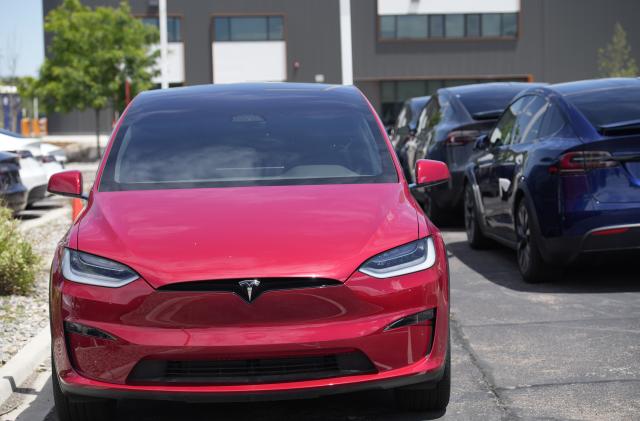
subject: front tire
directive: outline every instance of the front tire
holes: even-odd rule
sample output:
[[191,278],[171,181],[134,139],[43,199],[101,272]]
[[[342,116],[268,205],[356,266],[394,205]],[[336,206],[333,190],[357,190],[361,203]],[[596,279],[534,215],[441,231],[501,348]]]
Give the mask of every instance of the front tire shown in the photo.
[[469,245],[473,249],[484,249],[489,246],[490,240],[483,234],[480,224],[480,216],[478,213],[475,200],[472,186],[468,182],[465,186],[464,197],[464,216],[465,228]]
[[451,365],[450,344],[449,342],[445,363],[445,368],[443,376],[435,385],[425,383],[424,388],[411,388],[405,389],[401,388],[395,390],[396,402],[401,409],[411,411],[442,411],[446,409],[450,399],[451,381]]
[[445,224],[448,222],[448,219],[445,211],[426,193],[426,198],[423,207],[425,212],[431,222],[437,226]]
[[64,394],[61,388],[52,355],[52,386],[56,411],[59,421],[110,421],[116,419],[116,400],[77,397]]
[[531,218],[531,213],[524,198],[518,203],[515,220],[517,243],[517,260],[520,271],[524,281],[528,283],[540,283],[554,281],[558,274],[558,269],[546,262],[540,253],[539,246],[538,234],[534,228]]

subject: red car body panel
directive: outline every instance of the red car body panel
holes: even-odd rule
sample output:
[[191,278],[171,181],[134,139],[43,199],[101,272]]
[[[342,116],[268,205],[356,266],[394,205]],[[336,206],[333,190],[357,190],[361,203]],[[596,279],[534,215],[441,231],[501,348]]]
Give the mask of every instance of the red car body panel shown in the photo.
[[[98,188],[105,163],[101,164],[88,204],[59,245],[52,264],[51,287],[52,347],[57,374],[64,388],[89,391],[156,394],[235,395],[332,388],[342,385],[367,384],[388,379],[405,378],[443,370],[448,347],[449,282],[446,250],[441,236],[413,199],[392,148],[377,119],[398,173],[398,183],[282,186],[107,192],[100,192]],[[150,359],[204,360],[293,356],[354,351],[362,351],[375,365],[376,373],[315,380],[252,384],[135,384],[127,380],[137,362]],[[248,278],[313,277],[338,280],[341,284],[323,288],[267,291],[250,303],[229,292],[162,291],[157,289],[179,282]],[[119,288],[104,288],[64,280],[60,266],[64,247],[101,256],[125,264],[141,275],[139,279]],[[379,253],[427,236],[433,237],[437,255],[436,264],[427,270],[385,279],[373,278],[357,270],[363,262]],[[434,308],[435,320],[390,330],[384,328],[401,318]],[[73,322],[99,329],[113,337],[112,341],[65,332],[64,322]],[[107,157],[125,112],[118,123],[104,157]]]
[[80,224],[78,247],[84,251],[116,260],[133,268],[155,288],[169,283],[200,280],[263,277],[302,277],[313,276],[344,281],[366,260],[380,251],[404,244],[418,239],[417,212],[403,192],[403,186],[399,184],[278,186],[119,192],[107,192],[96,195]]

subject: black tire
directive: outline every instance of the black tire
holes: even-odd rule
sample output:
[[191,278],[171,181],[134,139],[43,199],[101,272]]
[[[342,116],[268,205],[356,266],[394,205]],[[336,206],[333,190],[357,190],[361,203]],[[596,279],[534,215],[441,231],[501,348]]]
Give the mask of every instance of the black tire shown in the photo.
[[518,202],[516,209],[515,220],[515,227],[517,242],[517,246],[516,250],[518,266],[524,281],[528,283],[541,283],[554,281],[560,273],[559,269],[545,261],[540,252],[539,247],[539,235],[534,224],[531,219],[531,212],[524,198]]
[[411,411],[445,411],[450,400],[451,380],[451,365],[450,344],[449,342],[445,363],[445,368],[443,376],[435,385],[426,383],[424,388],[415,387],[395,389],[395,395],[397,404],[401,409]]
[[52,357],[52,381],[54,400],[57,415],[59,421],[110,421],[116,419],[116,400],[76,397],[63,394],[57,375],[55,367]]
[[464,195],[464,215],[465,229],[467,236],[469,246],[474,249],[486,249],[490,244],[491,240],[486,237],[482,231],[480,223],[480,216],[478,213],[473,191],[472,186],[468,182],[465,186]]
[[423,206],[424,210],[426,214],[432,223],[436,225],[443,225],[449,222],[448,216],[444,210],[427,194]]

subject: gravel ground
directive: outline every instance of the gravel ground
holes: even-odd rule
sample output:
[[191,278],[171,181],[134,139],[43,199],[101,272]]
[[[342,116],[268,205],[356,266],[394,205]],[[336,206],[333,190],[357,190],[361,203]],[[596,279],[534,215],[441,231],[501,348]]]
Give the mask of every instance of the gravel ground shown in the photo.
[[[32,244],[35,250],[42,258],[40,271],[37,276],[34,292],[27,296],[0,296],[0,366],[2,366],[33,338],[40,330],[48,325],[49,316],[48,305],[49,269],[57,243],[65,234],[71,223],[71,210],[69,200],[55,196],[36,203],[33,209],[29,211],[26,219],[44,217],[49,211],[61,208],[67,209],[63,216],[28,228],[23,227],[23,233]],[[85,193],[94,181],[97,163],[69,163],[67,169],[78,169],[83,172]]]
[[41,268],[37,276],[35,289],[30,296],[0,296],[0,366],[2,366],[34,337],[40,330],[48,325],[48,299],[49,269],[56,244],[63,236],[70,225],[70,207],[69,216],[60,218],[32,228],[24,233],[26,237],[32,244],[36,252],[42,257]]

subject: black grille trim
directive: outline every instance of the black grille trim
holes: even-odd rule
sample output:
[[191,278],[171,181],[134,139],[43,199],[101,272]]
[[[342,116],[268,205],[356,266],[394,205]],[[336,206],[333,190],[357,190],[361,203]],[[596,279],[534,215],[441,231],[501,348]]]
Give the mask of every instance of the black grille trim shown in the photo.
[[242,287],[239,283],[252,278],[197,281],[183,282],[171,284],[159,287],[157,291],[190,292],[226,292],[235,293],[246,301],[250,302],[256,299],[260,295],[268,291],[313,288],[319,288],[343,285],[340,281],[322,278],[295,278],[254,278],[261,283],[258,287],[253,288],[251,299],[249,299],[246,288]]
[[346,353],[326,355],[239,360],[179,361],[143,360],[136,365],[129,376],[128,383],[135,384],[200,384],[223,385],[273,383],[310,380],[364,374],[369,374],[377,372],[373,364],[362,352],[356,351]]

